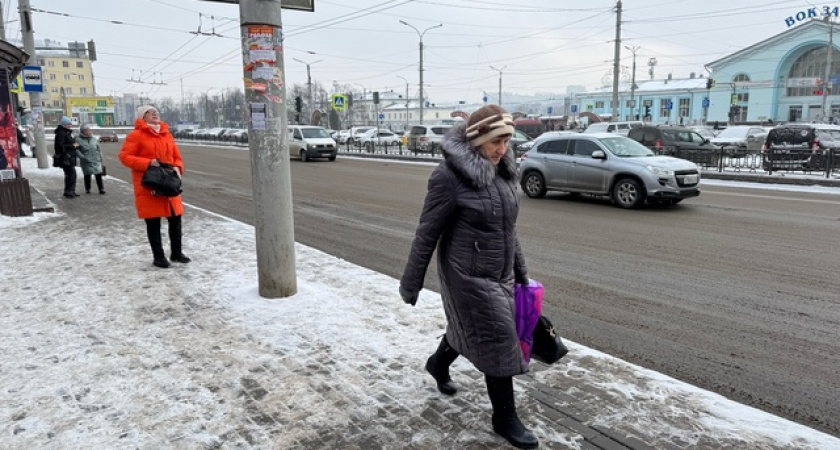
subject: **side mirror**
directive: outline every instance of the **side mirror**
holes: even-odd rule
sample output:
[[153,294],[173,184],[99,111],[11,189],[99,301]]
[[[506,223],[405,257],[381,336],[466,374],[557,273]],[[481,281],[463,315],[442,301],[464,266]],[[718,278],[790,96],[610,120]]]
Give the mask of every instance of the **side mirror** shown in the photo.
[[606,159],[606,155],[604,151],[602,150],[595,150],[591,155],[592,158],[595,159]]
[[703,143],[703,145],[710,144],[710,139],[706,138],[704,138]]

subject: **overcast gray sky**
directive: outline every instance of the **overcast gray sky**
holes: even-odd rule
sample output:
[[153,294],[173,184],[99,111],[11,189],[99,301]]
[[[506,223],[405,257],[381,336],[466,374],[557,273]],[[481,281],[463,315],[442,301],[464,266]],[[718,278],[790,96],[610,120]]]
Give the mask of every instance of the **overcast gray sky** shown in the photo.
[[[335,82],[354,85],[356,89],[405,91],[407,79],[412,97],[418,95],[418,33],[398,21],[403,20],[422,31],[442,22],[443,26],[425,33],[425,96],[433,102],[480,102],[484,91],[496,93],[500,74],[489,66],[502,70],[503,89],[506,93],[533,94],[539,92],[564,93],[568,85],[582,85],[591,90],[611,80],[616,18],[614,0],[566,1],[562,0],[315,0],[315,13],[284,10],[286,85],[306,83],[306,66],[292,58],[309,62],[313,80],[330,86]],[[243,88],[237,5],[195,0],[31,0],[36,38],[51,38],[62,42],[96,40],[99,60],[93,64],[97,92],[101,95],[139,93],[156,98],[168,96],[178,100],[182,93],[213,94],[226,87]],[[706,72],[703,65],[789,29],[785,19],[811,7],[836,7],[836,3],[811,3],[800,0],[624,0],[622,20],[622,64],[630,70],[633,54],[623,46],[638,47],[636,79],[648,78],[648,59],[657,58],[656,78],[663,78],[670,72],[676,79]],[[20,37],[18,0],[0,0],[5,12],[7,38]],[[202,33],[215,31],[221,38],[195,35],[200,25]]]

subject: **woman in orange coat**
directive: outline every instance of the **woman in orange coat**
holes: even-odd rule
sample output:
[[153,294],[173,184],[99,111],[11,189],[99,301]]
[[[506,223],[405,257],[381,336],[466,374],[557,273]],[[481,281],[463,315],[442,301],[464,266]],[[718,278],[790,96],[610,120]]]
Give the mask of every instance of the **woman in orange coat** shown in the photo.
[[137,108],[137,117],[134,130],[127,136],[119,155],[120,162],[131,170],[138,217],[145,220],[148,239],[152,249],[154,259],[153,264],[161,268],[167,268],[171,266],[164,253],[161,238],[161,218],[166,217],[168,221],[168,229],[171,247],[170,261],[188,264],[191,260],[182,253],[182,232],[181,217],[183,213],[183,207],[180,195],[175,197],[157,196],[149,189],[143,186],[141,182],[146,169],[151,166],[159,166],[162,162],[173,165],[180,177],[184,169],[182,158],[173,138],[168,129],[168,125],[160,120],[159,112],[152,106],[144,105]]

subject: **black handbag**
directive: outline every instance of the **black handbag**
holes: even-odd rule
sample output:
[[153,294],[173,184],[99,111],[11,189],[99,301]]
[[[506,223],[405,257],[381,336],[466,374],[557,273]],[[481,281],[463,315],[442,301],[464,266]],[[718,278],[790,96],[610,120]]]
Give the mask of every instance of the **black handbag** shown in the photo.
[[105,165],[102,165],[101,175],[103,176],[107,176],[107,169]]
[[153,195],[158,196],[175,197],[182,193],[181,179],[176,170],[171,164],[161,163],[160,166],[149,166],[143,176],[141,184],[145,187],[152,190]]
[[564,344],[561,338],[556,332],[553,325],[549,319],[544,316],[540,316],[533,333],[533,346],[531,356],[532,358],[547,364],[552,364],[558,361],[568,353],[568,349]]

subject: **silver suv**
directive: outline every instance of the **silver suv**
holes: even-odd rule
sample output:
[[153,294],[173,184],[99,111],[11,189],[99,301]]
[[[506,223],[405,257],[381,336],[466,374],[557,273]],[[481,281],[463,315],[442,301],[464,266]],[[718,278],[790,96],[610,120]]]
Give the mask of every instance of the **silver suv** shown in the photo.
[[407,149],[413,153],[424,152],[430,153],[433,155],[440,152],[440,146],[444,135],[451,127],[451,125],[416,125],[411,127],[410,131],[407,138]]
[[674,205],[687,198],[700,195],[700,174],[697,165],[689,161],[668,156],[657,156],[651,150],[634,140],[614,133],[564,135],[545,134],[536,139],[531,150],[523,154],[520,165],[521,186],[526,195],[533,198],[542,198],[550,190],[608,196],[616,206],[623,208],[636,208],[644,202]]

